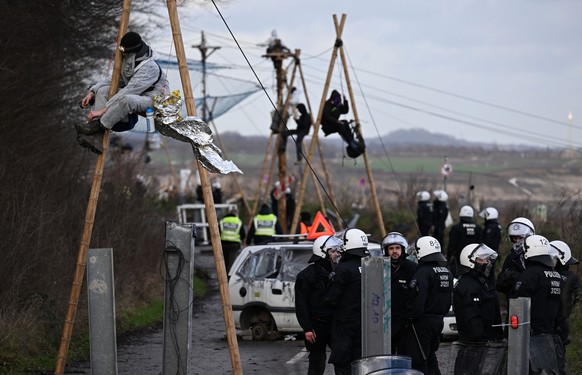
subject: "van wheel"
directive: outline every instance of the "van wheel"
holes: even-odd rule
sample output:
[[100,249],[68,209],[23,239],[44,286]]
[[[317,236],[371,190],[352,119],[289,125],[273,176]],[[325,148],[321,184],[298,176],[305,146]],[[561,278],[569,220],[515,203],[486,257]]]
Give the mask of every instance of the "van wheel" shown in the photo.
[[265,340],[268,336],[269,332],[269,330],[268,326],[266,322],[257,322],[252,325],[251,329],[251,333],[253,340],[257,341],[261,341]]

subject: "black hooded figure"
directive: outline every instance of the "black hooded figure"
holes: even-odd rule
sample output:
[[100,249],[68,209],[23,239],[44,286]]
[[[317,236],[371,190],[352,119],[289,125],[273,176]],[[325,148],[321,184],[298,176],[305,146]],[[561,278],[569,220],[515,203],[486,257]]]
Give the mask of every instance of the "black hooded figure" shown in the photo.
[[326,101],[324,105],[321,123],[323,132],[326,136],[333,133],[339,133],[342,138],[348,145],[356,147],[353,136],[348,121],[344,120],[339,120],[340,116],[349,112],[349,105],[347,99],[344,97],[342,102],[342,97],[337,90],[333,90],[329,99]]
[[301,163],[302,157],[302,146],[303,138],[309,134],[312,124],[311,117],[303,103],[299,103],[296,107],[300,114],[300,117],[295,120],[297,124],[297,129],[284,130],[281,134],[282,137],[279,150],[280,154],[286,150],[287,139],[289,135],[296,135],[295,144],[296,142],[296,151],[297,161]]

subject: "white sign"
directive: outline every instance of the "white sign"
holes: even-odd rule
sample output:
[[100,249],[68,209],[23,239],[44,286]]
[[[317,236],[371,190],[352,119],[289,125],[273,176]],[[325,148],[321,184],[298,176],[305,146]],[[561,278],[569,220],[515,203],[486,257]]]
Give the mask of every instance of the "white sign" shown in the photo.
[[441,166],[441,174],[446,177],[448,177],[451,173],[452,175],[453,168],[451,167],[453,166],[448,163],[443,163]]

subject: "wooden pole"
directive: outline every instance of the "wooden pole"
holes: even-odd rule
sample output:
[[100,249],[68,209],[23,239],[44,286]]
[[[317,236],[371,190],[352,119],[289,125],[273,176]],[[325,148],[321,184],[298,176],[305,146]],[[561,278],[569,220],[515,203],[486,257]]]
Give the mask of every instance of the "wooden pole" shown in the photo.
[[[249,221],[247,227],[248,229],[251,225],[254,217],[257,211],[259,202],[261,198],[261,192],[263,184],[263,180],[271,153],[272,142],[274,134],[271,132],[269,136],[263,161],[259,178],[259,182],[254,199],[253,206],[251,211],[249,215]],[[264,190],[268,191],[269,189],[268,180],[267,182],[266,189]]]
[[[319,152],[320,160],[322,164],[327,185],[327,191],[330,199],[336,208],[336,204],[331,183],[329,175],[319,139],[317,137],[317,145]],[[307,90],[303,72],[302,67],[300,63],[298,63],[300,76],[309,112],[313,123],[312,109]],[[320,204],[321,211],[325,216],[325,206],[318,181],[314,172],[311,173],[312,178]],[[339,218],[339,212],[338,215]]]
[[[378,224],[380,228],[380,233],[383,238],[386,234],[386,230],[384,226],[381,209],[379,203],[377,193],[376,194],[375,182],[369,162],[367,150],[366,149],[363,155],[372,196],[372,200],[376,213]],[[352,110],[356,124],[357,131],[362,134],[359,118],[352,87],[346,58],[345,56],[343,44],[339,48],[340,55],[351,103]]]
[[[242,369],[237,339],[235,332],[234,321],[229,297],[228,282],[218,227],[217,217],[208,176],[207,172],[203,167],[199,167],[199,171],[212,245],[214,256],[219,288],[222,301],[222,307],[233,374],[242,375]],[[167,0],[167,5],[179,69],[186,105],[188,116],[196,116],[195,104],[188,70],[177,9],[176,0]]]
[[[336,43],[333,50],[323,91],[317,118],[315,123],[313,124],[314,132],[307,157],[308,162],[311,163],[318,137],[318,132],[323,113],[323,110],[332,76],[335,62],[337,58],[338,48],[338,42],[341,42],[341,36],[345,22],[346,15],[342,14],[341,22],[338,27],[337,20],[337,16],[333,14],[334,23],[336,27]],[[305,168],[304,170],[296,206],[290,231],[295,232],[299,221],[300,211],[304,196],[306,187],[308,168]]]
[[[97,158],[85,219],[83,232],[79,247],[75,272],[70,293],[68,306],[61,337],[60,345],[54,373],[58,375],[64,374],[65,367],[79,300],[86,266],[86,259],[87,253],[91,240],[92,232],[103,174],[108,148],[110,131],[105,131],[103,139],[103,152]],[[110,98],[117,92],[122,60],[120,51],[116,48],[114,64],[109,93]],[[126,32],[129,19],[131,4],[131,0],[124,0],[117,38],[117,42],[116,46],[118,46],[122,37]]]

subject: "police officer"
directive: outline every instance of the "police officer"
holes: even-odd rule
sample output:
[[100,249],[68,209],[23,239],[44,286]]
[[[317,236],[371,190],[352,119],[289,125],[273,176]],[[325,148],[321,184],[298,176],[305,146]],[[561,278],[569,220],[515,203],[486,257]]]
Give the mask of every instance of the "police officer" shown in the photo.
[[325,303],[333,307],[332,341],[331,352],[329,362],[333,364],[336,375],[351,375],[351,362],[361,358],[361,299],[361,258],[369,255],[367,235],[359,229],[349,228],[342,234],[343,251],[329,291],[324,300]]
[[309,352],[309,360],[308,375],[321,375],[325,372],[326,348],[331,345],[332,308],[323,304],[323,299],[331,281],[330,275],[336,267],[339,259],[339,251],[341,247],[341,240],[331,236],[321,236],[314,241],[312,250],[313,254],[309,261],[311,264],[297,275],[295,286],[295,307],[297,319],[304,332],[306,348]]
[[402,319],[405,311],[407,300],[408,286],[417,268],[417,263],[407,259],[406,249],[408,248],[408,242],[400,232],[390,232],[382,240],[381,245],[384,252],[384,256],[390,258],[391,270],[391,319],[392,355],[404,353],[406,341],[405,328],[406,319]]
[[453,304],[459,335],[459,340],[464,342],[481,343],[501,339],[503,334],[501,327],[492,327],[501,323],[499,299],[495,286],[489,283],[489,276],[493,269],[493,262],[498,256],[496,252],[485,244],[469,244],[462,251],[460,255],[460,277],[454,287]]
[[219,222],[220,237],[225,261],[227,275],[241,247],[241,243],[245,240],[245,230],[241,220],[238,216],[238,211],[236,207],[233,207]]
[[254,218],[252,223],[245,244],[250,245],[252,241],[256,245],[262,245],[271,242],[275,234],[282,234],[282,228],[275,215],[271,211],[267,204],[262,204],[258,214]]
[[569,270],[569,266],[579,264],[579,260],[572,256],[570,247],[563,241],[556,240],[549,243],[557,259],[555,270],[559,272],[563,281],[563,287],[561,299],[562,301],[562,319],[560,323],[560,330],[559,334],[565,347],[570,342],[569,337],[569,324],[568,319],[574,307],[578,300],[579,296],[580,283],[577,275]]
[[430,194],[426,191],[421,191],[417,193],[418,202],[417,211],[417,221],[419,229],[421,236],[426,236],[430,234],[430,230],[433,225],[433,204],[430,200]]
[[452,273],[456,276],[458,275],[459,261],[459,255],[463,248],[469,244],[482,242],[482,228],[473,221],[474,211],[472,207],[465,205],[460,208],[459,213],[459,223],[453,225],[449,233],[449,240],[447,254]]
[[[487,207],[478,214],[484,219],[483,232],[483,237],[482,242],[497,253],[499,253],[499,248],[502,236],[502,230],[498,220],[498,211],[493,207]],[[492,259],[492,265],[493,271],[490,273],[489,278],[491,285],[495,285],[495,265],[498,258]]]
[[435,198],[433,202],[433,222],[434,226],[433,235],[444,248],[444,239],[446,225],[446,221],[449,214],[449,210],[447,202],[448,198],[448,194],[443,190],[435,190],[433,194]]
[[453,276],[446,266],[446,258],[442,255],[440,243],[433,237],[425,236],[418,239],[413,246],[409,247],[409,251],[419,260],[418,267],[409,284],[409,298],[404,316],[408,319],[408,330],[406,348],[406,354],[412,358],[412,367],[426,374],[440,374],[436,353],[440,344],[440,335],[444,325],[443,318],[450,308],[453,286]]
[[535,234],[535,229],[533,224],[529,219],[522,217],[517,217],[508,224],[506,232],[508,238],[513,245],[511,250],[505,259],[497,279],[496,284],[497,290],[509,296],[519,275],[525,268],[525,261],[523,255],[523,243],[526,237],[530,236]]
[[[553,269],[553,261],[551,255],[551,247],[548,240],[544,237],[539,235],[531,235],[523,240],[523,254],[525,262],[525,269],[519,276],[510,297],[514,298],[521,297],[529,297],[531,301],[530,333],[531,337],[530,344],[534,352],[537,345],[537,350],[547,350],[552,347],[556,352],[558,358],[563,356],[562,347],[556,347],[552,335],[553,335],[561,317],[561,307],[562,281],[561,275]],[[536,373],[543,373],[544,369],[548,374],[557,369],[558,363],[545,358],[530,356],[530,369]]]

